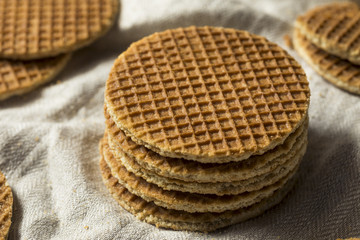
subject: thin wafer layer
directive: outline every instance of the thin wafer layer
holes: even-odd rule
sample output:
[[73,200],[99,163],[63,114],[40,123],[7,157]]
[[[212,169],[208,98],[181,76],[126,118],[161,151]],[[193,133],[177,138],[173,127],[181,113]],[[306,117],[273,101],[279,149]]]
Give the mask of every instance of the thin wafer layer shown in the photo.
[[241,161],[255,154],[261,154],[280,144],[304,121],[309,102],[309,87],[305,74],[300,65],[284,50],[262,37],[238,30],[212,27],[187,27],[156,33],[133,44],[116,59],[106,84],[105,99],[109,114],[116,124],[120,128],[137,143],[165,156],[182,158],[211,163],[218,162]]
[[[147,182],[155,184],[165,190],[169,190],[205,194],[214,194],[219,196],[226,195],[235,195],[247,192],[256,191],[275,183],[283,178],[296,168],[297,168],[306,150],[307,140],[301,144],[301,148],[293,152],[286,154],[284,163],[276,167],[271,171],[261,175],[240,181],[235,181],[227,183],[217,182],[206,183],[201,183],[185,181],[160,176],[153,172],[144,169],[125,153],[118,149],[114,150],[109,143],[110,152],[113,154],[114,158],[104,158],[112,171],[119,171],[119,168],[124,167],[130,172],[146,180]],[[107,143],[107,138],[105,133],[104,140]]]
[[353,93],[360,94],[360,68],[352,63],[330,54],[311,43],[306,37],[302,35],[298,29],[295,29],[293,38],[294,46],[295,50],[322,76],[327,80],[332,83],[338,87],[346,90]]
[[0,239],[7,239],[7,236],[11,225],[12,209],[13,201],[13,197],[11,189],[7,183],[6,180],[5,176],[0,171]]
[[36,60],[28,61],[22,61],[0,60],[0,100],[3,100],[12,96],[16,95],[20,95],[28,92],[36,88],[41,85],[46,83],[53,79],[57,74],[66,64],[70,58],[72,54],[64,54],[56,57]]
[[140,219],[148,223],[156,225],[158,227],[168,228],[176,230],[205,231],[204,232],[211,231],[237,223],[241,222],[261,214],[266,210],[279,203],[286,195],[292,187],[295,181],[295,178],[290,179],[283,188],[279,189],[270,197],[258,203],[246,208],[243,208],[232,211],[227,211],[220,213],[191,213],[183,211],[172,210],[157,206],[152,202],[148,202],[138,196],[133,194],[120,184],[116,178],[111,175],[111,170],[106,164],[103,158],[100,159],[100,167],[104,183],[112,195],[122,207]]
[[[188,193],[176,191],[169,191],[161,188],[154,184],[149,183],[142,178],[138,177],[132,173],[127,171],[125,167],[121,166],[117,169],[111,169],[112,174],[119,180],[119,183],[126,187],[130,192],[142,198],[147,201],[153,201],[156,205],[164,207],[169,209],[182,210],[189,212],[222,212],[228,210],[234,210],[240,208],[249,206],[261,201],[263,199],[271,196],[275,191],[283,186],[287,181],[290,178],[295,174],[295,171],[290,172],[289,174],[277,182],[269,186],[267,186],[257,191],[250,192],[246,192],[236,195],[228,195],[220,196],[208,194],[204,194]],[[103,153],[105,161],[109,162],[108,158],[114,158],[105,142],[103,140]]]
[[114,149],[121,149],[132,158],[143,168],[156,173],[161,176],[191,182],[231,182],[244,180],[270,171],[274,169],[273,167],[283,164],[283,161],[274,161],[275,165],[270,164],[270,160],[275,160],[280,157],[284,159],[282,155],[288,153],[291,149],[296,150],[301,146],[293,147],[295,143],[303,142],[306,137],[305,134],[308,124],[307,118],[304,124],[300,125],[285,141],[284,143],[271,150],[266,153],[266,158],[262,156],[253,156],[249,159],[242,161],[219,164],[215,163],[201,163],[184,159],[164,157],[152,151],[141,145],[136,144],[130,137],[126,136],[124,132],[117,127],[108,114],[105,107],[104,113],[106,120],[106,131],[108,134],[109,142]]
[[332,3],[318,7],[309,11],[303,15],[298,17],[295,25],[307,39],[320,48],[324,49],[325,51],[337,56],[348,60],[356,64],[360,64],[360,11],[357,4],[350,2],[343,3]]
[[59,55],[61,53],[73,51],[90,43],[105,33],[111,26],[114,21],[118,8],[118,0],[89,0],[85,1],[71,0],[2,0],[0,3],[0,57],[10,59],[20,59],[24,60],[41,58]]

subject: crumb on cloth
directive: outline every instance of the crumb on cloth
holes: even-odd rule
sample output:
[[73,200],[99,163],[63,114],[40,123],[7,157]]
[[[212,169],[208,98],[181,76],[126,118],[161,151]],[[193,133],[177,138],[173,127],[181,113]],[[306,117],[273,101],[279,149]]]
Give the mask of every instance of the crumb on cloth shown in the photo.
[[283,38],[285,45],[291,49],[293,49],[293,45],[291,37],[287,34],[286,33],[283,37]]

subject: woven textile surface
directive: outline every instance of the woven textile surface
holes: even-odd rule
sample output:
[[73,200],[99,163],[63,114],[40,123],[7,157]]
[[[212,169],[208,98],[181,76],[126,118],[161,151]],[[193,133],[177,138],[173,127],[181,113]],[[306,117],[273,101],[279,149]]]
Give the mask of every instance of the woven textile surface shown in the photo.
[[[283,35],[292,33],[293,24],[297,16],[315,6],[330,1],[277,1],[245,0],[241,1],[171,0],[128,0],[121,2],[121,12],[115,25],[108,34],[91,45],[74,53],[73,57],[61,73],[50,83],[28,94],[0,102],[0,167],[13,191],[14,203],[12,223],[8,239],[200,239],[332,239],[360,236],[360,97],[337,88],[323,79],[298,55],[284,44]],[[102,181],[100,172],[98,143],[104,132],[105,127],[103,109],[105,83],[114,61],[119,54],[128,48],[131,43],[153,32],[190,25],[206,25],[227,27],[246,30],[265,37],[286,49],[303,67],[309,79],[311,92],[311,101],[309,113],[309,140],[308,149],[299,170],[299,179],[290,194],[278,205],[257,218],[210,233],[183,232],[160,229],[140,221],[121,208],[111,196]]]

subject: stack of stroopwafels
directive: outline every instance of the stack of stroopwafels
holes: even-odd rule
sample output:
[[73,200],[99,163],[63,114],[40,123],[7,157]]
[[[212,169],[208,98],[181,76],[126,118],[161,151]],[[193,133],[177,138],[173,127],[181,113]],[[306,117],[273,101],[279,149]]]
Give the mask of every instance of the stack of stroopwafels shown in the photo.
[[293,40],[295,50],[323,77],[338,87],[353,93],[360,94],[360,10],[357,4],[348,2],[342,3],[332,3],[318,7],[309,11],[302,16],[298,17],[296,22]]
[[307,137],[309,94],[308,81],[302,68],[286,51],[262,37],[240,30],[211,27],[188,27],[175,29],[153,34],[134,43],[116,60],[108,78],[105,91],[105,108],[106,128],[104,137],[100,143],[101,158],[100,163],[104,183],[121,206],[139,218],[156,226],[180,230],[210,231],[254,217],[281,201],[293,185],[296,172],[307,147]]
[[25,93],[49,81],[63,68],[70,57],[71,52],[92,42],[104,34],[110,27],[114,21],[118,8],[118,0],[86,0],[82,1],[72,0],[61,1],[55,0],[2,0],[0,3],[0,100]]

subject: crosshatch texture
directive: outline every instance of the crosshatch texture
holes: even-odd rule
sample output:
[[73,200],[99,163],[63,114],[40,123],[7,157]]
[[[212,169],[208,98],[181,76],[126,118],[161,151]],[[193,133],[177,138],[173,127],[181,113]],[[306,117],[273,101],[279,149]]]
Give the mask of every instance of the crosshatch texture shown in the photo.
[[32,59],[53,56],[66,52],[72,51],[90,43],[108,30],[112,23],[118,10],[118,0],[88,0],[84,1],[66,0],[2,0],[0,3],[0,57],[16,59]]
[[[252,205],[262,200],[271,196],[277,190],[282,188],[290,178],[292,178],[296,172],[296,169],[292,169],[288,174],[278,181],[272,184],[266,186],[258,190],[252,191],[248,191],[238,194],[233,194],[220,196],[212,194],[204,194],[184,192],[169,190],[165,190],[157,185],[151,183],[140,177],[130,172],[120,163],[116,161],[108,146],[107,139],[103,139],[102,144],[103,154],[104,158],[111,170],[113,175],[119,180],[119,183],[126,187],[131,192],[149,202],[152,201],[157,205],[170,209],[183,210],[189,212],[221,212],[229,210],[233,210]],[[115,162],[120,164],[109,164]],[[304,152],[297,154],[301,155],[305,153]]]
[[301,34],[299,30],[295,30],[294,35],[294,48],[298,51],[299,55],[303,56],[306,61],[321,75],[326,79],[337,86],[353,93],[360,94],[360,70],[358,66],[346,60],[342,59],[327,52],[319,48],[310,41],[303,35]]
[[[214,194],[219,196],[226,195],[233,195],[245,192],[255,191],[272,184],[284,177],[291,171],[298,167],[303,156],[306,151],[307,143],[306,138],[299,141],[301,142],[292,151],[276,159],[265,165],[265,171],[256,171],[253,177],[249,177],[239,181],[225,182],[219,182],[223,179],[219,175],[215,175],[214,180],[220,180],[217,182],[192,182],[188,179],[185,181],[162,176],[153,171],[143,168],[132,158],[120,149],[114,148],[114,144],[111,139],[107,139],[110,150],[114,157],[106,159],[111,169],[116,171],[120,166],[124,166],[127,170],[144,179],[148,182],[155,184],[165,190],[171,190],[204,194]],[[247,168],[245,168],[238,171],[244,173]],[[224,176],[229,173],[224,172]],[[306,131],[303,135],[307,136]]]
[[100,167],[103,180],[110,192],[119,204],[128,211],[135,215],[136,217],[149,223],[154,224],[158,227],[171,228],[177,230],[210,231],[244,221],[261,214],[266,210],[280,202],[283,198],[290,190],[294,183],[294,179],[290,179],[285,185],[284,187],[278,190],[271,196],[251,206],[230,211],[226,211],[219,213],[210,212],[200,213],[192,213],[184,211],[164,208],[157,205],[152,202],[148,202],[136,195],[130,192],[129,190],[119,183],[118,179],[113,176],[109,167],[102,157],[100,163]]
[[156,33],[133,44],[117,59],[107,81],[105,98],[109,113],[118,126],[139,143],[165,156],[178,157],[204,162],[222,162],[243,160],[254,154],[261,154],[279,144],[302,123],[307,112],[309,101],[309,87],[305,74],[300,65],[281,48],[262,37],[244,31],[211,27],[188,27]]
[[317,46],[335,55],[348,60],[356,64],[360,64],[360,9],[356,3],[348,2],[343,3],[332,3],[327,5],[321,6],[309,11],[302,16],[298,17],[295,25],[300,29],[301,33]]
[[13,197],[11,189],[8,184],[5,177],[1,171],[0,174],[0,224],[0,239],[7,239],[7,236],[11,225],[11,221],[13,204]]
[[70,58],[71,54],[64,54],[59,56],[51,58],[37,60],[27,61],[0,60],[0,100],[2,100],[12,96],[22,94],[31,90],[49,81],[63,68]]
[[[145,35],[181,26],[209,24],[244,29],[266,37],[270,40],[286,47],[283,43],[283,34],[289,34],[296,17],[319,3],[311,0],[266,1],[254,0],[225,1],[221,0],[121,0],[122,9],[118,24],[109,33],[108,37],[103,38],[86,50],[76,52],[73,60],[60,77],[61,84],[55,84],[27,96],[0,102],[0,167],[14,193],[14,205],[9,240],[26,239],[49,239],[53,240],[74,239],[96,239],[109,240],[118,239],[161,240],[170,239],[174,240],[235,239],[260,240],[277,239],[298,239],[300,234],[303,239],[330,239],[359,237],[360,222],[358,218],[360,211],[359,199],[360,193],[360,126],[359,122],[360,102],[358,96],[343,91],[327,83],[294,51],[289,48],[289,54],[295,57],[303,67],[310,82],[311,96],[311,105],[309,109],[309,140],[308,149],[299,169],[299,179],[290,194],[278,205],[256,218],[208,234],[189,231],[173,231],[156,227],[138,220],[120,206],[111,196],[102,181],[100,172],[98,143],[105,131],[103,111],[105,82],[116,57],[132,43]],[[111,192],[123,206],[135,203],[126,208],[140,218],[146,219],[159,226],[170,227],[170,221],[181,222],[197,230],[203,230],[233,224],[222,214],[188,214],[184,212],[166,210],[130,194],[110,174],[108,168],[103,172]],[[232,217],[239,219],[250,218],[248,210],[232,212]],[[155,218],[165,211],[169,214],[161,221]],[[253,212],[259,211],[260,205],[251,208]],[[321,0],[328,3],[333,0]]]
[[126,136],[124,132],[118,128],[107,112],[105,106],[106,131],[108,135],[109,141],[113,143],[114,147],[114,151],[123,151],[143,168],[156,173],[164,177],[168,177],[178,179],[183,181],[208,182],[230,182],[239,181],[265,173],[274,167],[284,163],[278,159],[282,159],[290,152],[298,149],[305,138],[307,138],[306,131],[308,124],[308,120],[302,125],[297,128],[283,143],[262,155],[253,156],[248,159],[238,162],[220,163],[202,163],[179,158],[171,158],[162,156],[141,145],[136,144],[130,137]]

